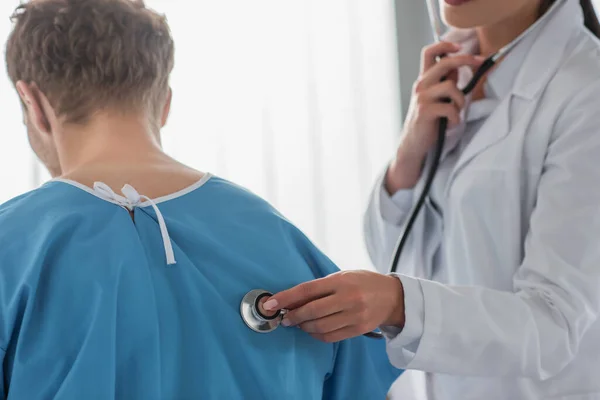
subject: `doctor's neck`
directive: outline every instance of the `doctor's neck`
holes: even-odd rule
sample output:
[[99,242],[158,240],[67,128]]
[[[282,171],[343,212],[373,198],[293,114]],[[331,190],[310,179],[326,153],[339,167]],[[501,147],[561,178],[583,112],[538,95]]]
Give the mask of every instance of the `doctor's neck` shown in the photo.
[[481,26],[476,28],[480,46],[480,55],[487,57],[495,53],[503,47],[511,42],[515,39],[528,28],[537,21],[540,16],[540,10],[539,3],[535,2],[526,2],[527,4],[515,14],[511,15],[505,19],[491,25]]

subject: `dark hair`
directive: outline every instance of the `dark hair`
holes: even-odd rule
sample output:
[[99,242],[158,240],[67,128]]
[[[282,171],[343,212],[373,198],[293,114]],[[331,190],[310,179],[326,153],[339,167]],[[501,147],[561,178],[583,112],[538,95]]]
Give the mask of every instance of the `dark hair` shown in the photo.
[[13,17],[15,25],[7,43],[6,58],[8,73],[13,82],[23,81],[37,84],[60,116],[65,115],[69,122],[82,122],[98,109],[109,107],[124,109],[151,107],[154,114],[160,109],[168,89],[169,75],[173,67],[174,44],[165,18],[145,7],[143,0],[44,0],[25,3],[18,7]]
[[[592,2],[592,0],[580,0],[580,4],[583,11],[584,17],[584,24],[596,37],[600,38],[600,23]],[[556,0],[542,0],[540,12],[544,13],[554,4]]]
[[600,38],[600,23],[592,2],[592,0],[580,0],[580,3],[583,10],[584,16],[585,26],[596,36]]

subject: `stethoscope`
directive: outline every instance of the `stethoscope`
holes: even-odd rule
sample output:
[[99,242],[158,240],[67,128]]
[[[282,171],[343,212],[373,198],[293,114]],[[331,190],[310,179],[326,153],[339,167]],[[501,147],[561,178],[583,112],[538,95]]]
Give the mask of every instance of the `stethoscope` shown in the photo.
[[[448,118],[440,118],[438,130],[438,136],[431,163],[425,179],[423,189],[411,212],[402,234],[395,247],[394,254],[389,271],[390,275],[396,273],[399,261],[415,222],[429,194],[431,186],[436,175],[444,148],[448,124]],[[264,290],[253,290],[244,296],[241,303],[240,310],[242,318],[248,327],[257,333],[269,333],[276,329],[280,324],[287,310],[281,310],[271,316],[265,315],[261,310],[261,300],[274,295]],[[552,14],[564,0],[557,0],[547,12],[513,41],[487,58],[477,70],[462,92],[465,96],[470,94],[483,76],[493,68],[499,60],[505,56],[532,31]],[[426,0],[431,25],[435,40],[440,42],[442,34],[442,25],[435,6],[435,0]],[[363,335],[367,337],[377,339],[384,339],[383,333],[374,331]]]
[[256,289],[247,293],[243,298],[240,305],[240,313],[243,320],[250,329],[258,333],[268,333],[274,331],[280,324],[287,310],[280,310],[271,315],[263,312],[262,305],[262,300],[265,300],[274,295],[266,290]]
[[[277,329],[288,310],[282,309],[271,315],[264,312],[262,308],[262,301],[274,295],[266,290],[256,289],[247,293],[243,298],[240,305],[240,314],[245,324],[253,331],[259,333],[269,333]],[[379,332],[370,332],[363,335],[365,336],[378,339],[384,336]]]

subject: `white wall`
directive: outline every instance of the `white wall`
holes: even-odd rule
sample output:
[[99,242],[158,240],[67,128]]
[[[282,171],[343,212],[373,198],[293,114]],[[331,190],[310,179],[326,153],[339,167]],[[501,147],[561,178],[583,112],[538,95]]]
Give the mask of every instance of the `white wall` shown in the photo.
[[419,73],[421,51],[422,47],[431,42],[433,37],[431,33],[426,4],[424,0],[396,0],[397,40],[402,113],[403,118],[406,114],[409,104],[412,86]]

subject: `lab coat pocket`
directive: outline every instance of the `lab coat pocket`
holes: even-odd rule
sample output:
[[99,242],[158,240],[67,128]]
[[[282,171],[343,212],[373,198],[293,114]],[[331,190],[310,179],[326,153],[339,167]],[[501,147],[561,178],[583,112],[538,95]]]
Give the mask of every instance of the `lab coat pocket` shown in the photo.
[[448,202],[450,210],[446,217],[447,223],[452,231],[444,233],[453,237],[463,237],[468,232],[468,240],[462,240],[459,246],[446,250],[453,259],[460,258],[456,251],[471,255],[470,263],[488,265],[490,271],[497,271],[484,276],[483,271],[472,272],[477,275],[474,282],[462,282],[483,284],[496,289],[509,290],[512,286],[512,274],[519,266],[523,257],[523,233],[525,229],[521,206],[523,194],[523,176],[527,175],[527,171],[513,168],[477,168],[469,167],[456,179],[449,193]]
[[448,200],[453,214],[458,214],[470,219],[475,218],[484,221],[492,219],[495,224],[499,218],[511,217],[511,212],[518,212],[520,208],[520,189],[523,175],[527,172],[516,169],[505,169],[471,168],[463,173],[460,177],[456,179],[450,191]]

